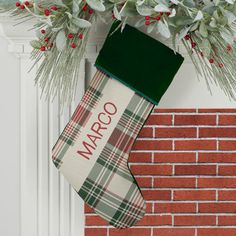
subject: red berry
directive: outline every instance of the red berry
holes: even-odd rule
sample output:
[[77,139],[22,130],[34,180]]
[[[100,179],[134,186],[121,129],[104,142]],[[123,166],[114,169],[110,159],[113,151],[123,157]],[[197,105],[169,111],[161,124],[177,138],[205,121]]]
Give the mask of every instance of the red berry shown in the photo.
[[164,13],[162,12],[160,12],[161,17]]
[[171,13],[172,12],[166,12],[166,14],[168,17]]
[[223,63],[219,63],[219,67],[222,68],[224,67],[224,64]]
[[91,8],[89,11],[89,14],[93,14],[94,12],[93,8],[92,10]]
[[159,21],[161,18],[161,16],[156,16],[156,20]]
[[21,3],[20,2],[16,2],[16,5],[15,3],[16,7],[20,7],[21,5]]
[[49,42],[50,38],[46,37],[48,38],[44,38],[46,39],[43,41],[48,42]]
[[46,8],[44,11],[44,15],[47,16],[49,16],[51,12],[50,11],[50,10]]
[[231,51],[232,49],[232,47],[229,43],[227,46],[227,51]]
[[148,20],[150,19],[150,16],[145,16],[145,19]]
[[197,42],[192,42],[191,44],[193,49],[194,48],[195,48],[197,44],[195,43]]
[[210,58],[209,61],[211,64],[214,63],[214,59],[212,58]]
[[184,38],[186,39],[184,40],[189,40],[190,39],[190,35],[186,35]]
[[22,5],[21,4],[20,9],[24,10],[26,8],[24,7],[26,6]]
[[83,11],[87,11],[88,9],[88,5],[86,5],[83,7]]
[[53,6],[50,8],[54,11],[57,11],[58,9],[58,7],[54,6]]
[[70,34],[69,32],[68,37],[70,39],[74,38],[74,36],[71,32]]
[[145,23],[145,25],[150,25],[150,21],[148,20],[146,20]]
[[29,6],[30,5],[29,1],[25,1],[24,4],[24,5]]
[[71,48],[75,49],[77,46],[77,44],[73,43],[71,44]]
[[81,39],[83,39],[83,34],[82,33],[77,36]]
[[47,33],[46,32],[46,30],[42,29],[41,32],[43,34]]
[[40,49],[40,51],[44,52],[45,50],[46,52],[46,47],[44,46],[43,45]]

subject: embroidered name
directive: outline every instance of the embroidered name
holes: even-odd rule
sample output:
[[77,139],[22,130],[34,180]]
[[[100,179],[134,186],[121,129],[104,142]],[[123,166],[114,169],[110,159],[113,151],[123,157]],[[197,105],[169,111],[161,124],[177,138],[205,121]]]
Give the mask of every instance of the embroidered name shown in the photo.
[[103,107],[103,111],[101,112],[97,115],[97,121],[92,124],[86,136],[87,140],[82,142],[83,150],[78,150],[77,153],[82,157],[89,160],[97,146],[97,141],[102,139],[104,134],[104,131],[107,130],[112,121],[112,116],[114,116],[117,112],[117,108],[114,103],[108,102],[106,103],[105,103]]

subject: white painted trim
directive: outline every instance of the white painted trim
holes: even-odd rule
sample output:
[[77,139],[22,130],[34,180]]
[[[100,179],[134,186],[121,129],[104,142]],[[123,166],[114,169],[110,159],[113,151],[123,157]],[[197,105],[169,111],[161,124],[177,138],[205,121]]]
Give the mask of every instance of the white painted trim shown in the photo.
[[[81,72],[79,77],[80,83],[76,97],[71,106],[64,113],[60,114],[60,106],[55,98],[54,103],[47,102],[40,98],[41,92],[39,88],[34,85],[34,79],[36,68],[28,74],[30,63],[30,50],[29,42],[34,38],[34,34],[25,30],[30,25],[13,28],[11,20],[7,18],[0,18],[1,31],[0,36],[4,36],[9,41],[8,51],[16,56],[19,60],[19,64],[20,72],[19,76],[20,84],[20,119],[19,123],[20,129],[20,223],[20,236],[83,236],[84,232],[84,204],[78,195],[63,178],[51,161],[51,149],[71,116],[85,89],[85,59],[81,65]],[[88,55],[95,53],[97,46],[92,43],[88,50]]]

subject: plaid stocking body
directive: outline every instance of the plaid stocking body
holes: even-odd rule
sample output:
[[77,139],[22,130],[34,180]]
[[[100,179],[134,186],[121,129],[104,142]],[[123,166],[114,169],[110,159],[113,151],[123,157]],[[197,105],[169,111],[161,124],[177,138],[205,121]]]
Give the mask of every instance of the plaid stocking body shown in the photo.
[[137,184],[128,167],[127,163],[130,150],[138,134],[151,111],[154,105],[150,102],[136,93],[131,89],[106,75],[101,71],[97,71],[80,103],[77,108],[53,149],[53,161],[56,166],[71,184],[86,203],[94,209],[96,213],[117,228],[125,228],[133,225],[145,215],[145,203]]

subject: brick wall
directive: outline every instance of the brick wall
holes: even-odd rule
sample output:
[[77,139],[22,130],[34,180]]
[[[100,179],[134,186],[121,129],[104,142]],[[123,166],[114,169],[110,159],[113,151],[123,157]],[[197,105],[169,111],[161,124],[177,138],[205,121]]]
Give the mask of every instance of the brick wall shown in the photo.
[[224,236],[236,236],[236,109],[198,109],[180,109],[172,110],[156,109],[149,118],[134,146],[129,159],[129,165],[138,182],[147,203],[146,216],[134,227],[130,229],[118,230],[108,226],[104,220],[94,214],[89,207],[85,206],[86,220],[85,236]]

